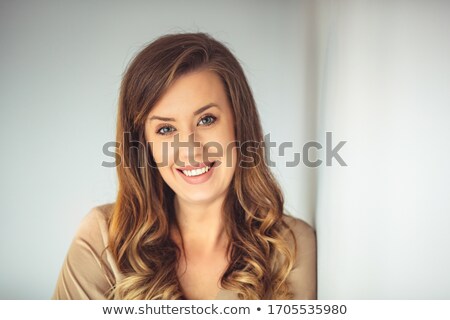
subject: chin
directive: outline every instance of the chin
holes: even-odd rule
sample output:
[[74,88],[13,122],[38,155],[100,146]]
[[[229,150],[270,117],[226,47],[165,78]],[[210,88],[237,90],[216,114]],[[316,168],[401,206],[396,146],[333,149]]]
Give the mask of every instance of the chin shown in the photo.
[[205,204],[210,203],[217,199],[220,195],[220,193],[212,193],[211,190],[200,191],[194,192],[192,189],[189,194],[183,196],[184,200],[185,200],[194,204]]

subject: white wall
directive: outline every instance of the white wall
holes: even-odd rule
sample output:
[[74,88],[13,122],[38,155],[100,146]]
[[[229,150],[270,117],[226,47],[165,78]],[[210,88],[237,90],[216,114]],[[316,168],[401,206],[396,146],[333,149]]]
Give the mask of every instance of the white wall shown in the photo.
[[[216,1],[213,5],[208,1],[56,1],[1,1],[0,6],[0,122],[2,155],[0,159],[0,254],[0,299],[46,299],[51,296],[59,271],[70,242],[81,219],[93,206],[114,200],[116,188],[115,169],[101,167],[102,160],[111,161],[101,153],[103,144],[115,139],[116,104],[121,75],[132,56],[144,45],[162,34],[183,31],[200,31],[207,32],[228,44],[242,62],[255,93],[266,132],[271,132],[273,141],[292,141],[299,146],[308,133],[300,124],[306,115],[302,95],[305,80],[302,72],[302,40],[300,27],[301,3],[296,1]],[[287,197],[287,206],[294,214],[312,222],[312,206],[314,199],[310,197],[307,169],[277,166],[274,170],[283,184]]]
[[316,8],[320,67],[318,116],[319,120],[318,133],[333,131],[338,139],[349,141],[342,150],[349,167],[321,167],[318,182],[318,202],[316,222],[319,242],[319,297],[323,299],[450,299],[450,201],[449,197],[450,79],[450,1],[320,1]]
[[[1,1],[0,6],[0,147],[2,151],[0,159],[0,299],[46,299],[51,296],[61,264],[80,220],[93,206],[114,200],[116,188],[115,170],[101,167],[103,143],[114,140],[117,96],[122,73],[131,57],[145,44],[162,34],[183,31],[204,31],[229,44],[243,65],[255,94],[265,130],[278,143],[292,140],[295,149],[288,151],[285,157],[275,157],[278,165],[273,169],[285,190],[288,210],[316,226],[319,246],[319,299],[450,298],[449,207],[447,184],[449,180],[448,158],[450,85],[448,1],[341,1],[337,0],[297,1],[211,1],[106,1],[80,2],[56,1]],[[333,132],[333,142],[348,141],[340,153],[349,166],[285,168],[285,164],[308,141],[316,138],[323,143],[327,131]]]

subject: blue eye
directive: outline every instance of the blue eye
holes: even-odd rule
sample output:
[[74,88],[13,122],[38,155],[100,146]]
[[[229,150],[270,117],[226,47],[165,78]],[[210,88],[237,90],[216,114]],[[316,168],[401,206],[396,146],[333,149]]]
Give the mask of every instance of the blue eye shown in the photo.
[[164,126],[160,128],[159,128],[156,133],[162,135],[167,135],[175,130],[173,127],[169,126]]
[[[199,121],[197,125],[200,126],[209,126],[215,123],[217,119],[218,118],[212,115],[204,115]],[[156,134],[164,136],[168,136],[169,135],[176,130],[173,126],[166,124],[163,125],[156,130]]]
[[199,122],[198,124],[205,126],[208,126],[212,124],[216,121],[217,118],[215,116],[209,115],[205,115],[207,116],[202,117]]

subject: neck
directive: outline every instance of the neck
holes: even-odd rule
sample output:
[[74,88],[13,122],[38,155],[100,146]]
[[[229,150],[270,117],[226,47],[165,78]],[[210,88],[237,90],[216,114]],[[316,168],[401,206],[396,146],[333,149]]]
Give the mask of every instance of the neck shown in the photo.
[[174,200],[176,219],[177,219],[180,235],[176,231],[174,236],[176,241],[181,236],[185,249],[196,248],[205,252],[211,252],[226,245],[227,239],[224,223],[223,210],[222,206],[224,201],[224,197],[215,199],[213,202],[203,203],[196,203],[188,202],[175,196]]

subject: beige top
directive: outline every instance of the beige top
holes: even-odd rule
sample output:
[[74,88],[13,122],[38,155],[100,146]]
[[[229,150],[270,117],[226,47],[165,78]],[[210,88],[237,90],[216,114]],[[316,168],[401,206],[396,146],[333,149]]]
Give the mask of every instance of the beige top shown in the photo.
[[[94,208],[85,216],[70,247],[61,270],[52,299],[106,299],[106,293],[114,284],[111,279],[118,282],[123,277],[110,250],[105,250],[106,254],[102,254],[108,243],[108,235],[107,218],[111,211],[113,204],[106,204]],[[304,221],[286,215],[284,218],[296,235],[298,252],[296,261],[293,269],[289,275],[288,280],[294,294],[294,299],[316,299],[316,242],[314,230]],[[238,299],[237,293],[221,288],[215,299],[217,300]]]

